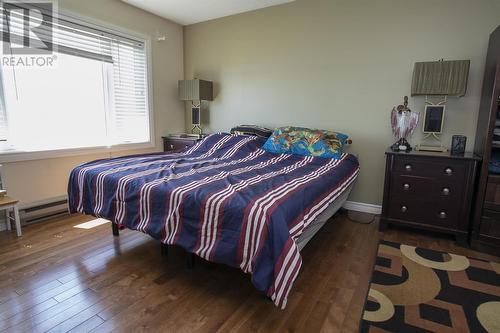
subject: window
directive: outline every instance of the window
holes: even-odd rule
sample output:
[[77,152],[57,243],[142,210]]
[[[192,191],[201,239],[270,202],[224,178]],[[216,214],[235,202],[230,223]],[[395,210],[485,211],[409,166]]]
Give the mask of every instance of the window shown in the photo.
[[[43,36],[51,36],[45,40],[51,43],[53,51],[43,65],[12,64],[2,58],[0,76],[0,153],[19,152],[34,152],[63,149],[101,147],[110,147],[125,144],[151,143],[150,118],[148,95],[147,58],[145,40],[110,32],[73,19],[60,17],[48,28],[41,24],[42,16],[36,15],[38,11],[11,10],[7,12],[3,9],[3,18],[8,24],[10,36],[8,41],[13,50],[25,41],[22,36],[23,22],[29,18],[31,24],[39,24],[43,32],[32,38],[33,45],[45,41]],[[4,53],[3,57],[11,58],[14,56]],[[52,65],[48,65],[48,60],[52,60]]]

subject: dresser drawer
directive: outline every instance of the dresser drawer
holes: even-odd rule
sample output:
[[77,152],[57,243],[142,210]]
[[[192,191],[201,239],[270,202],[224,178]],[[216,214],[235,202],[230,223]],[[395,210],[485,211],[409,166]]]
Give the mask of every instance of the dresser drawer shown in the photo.
[[410,176],[406,175],[396,174],[392,176],[390,193],[391,197],[396,196],[422,198],[437,200],[441,201],[444,200],[448,201],[449,200],[454,201],[458,204],[462,197],[463,191],[463,184],[451,181],[445,177],[438,180],[431,177]]
[[459,228],[460,221],[459,220],[459,204],[461,204],[451,200],[442,200],[437,203],[435,202],[429,202],[429,206],[426,209],[427,215],[429,220],[429,224],[434,225],[453,228]]
[[436,203],[435,201],[426,199],[416,199],[392,198],[389,207],[389,218],[394,219],[424,224],[451,228],[458,225],[458,209],[453,201],[444,201]]
[[434,160],[430,159],[424,160],[412,158],[399,157],[395,159],[393,170],[395,174],[429,177],[434,177],[439,179],[462,180],[464,179],[466,172],[466,166],[462,163],[457,162],[450,159],[438,159]]
[[456,205],[460,204],[464,195],[464,184],[461,182],[455,182],[448,179],[437,180],[433,181],[432,186],[432,196],[438,198],[442,200],[453,201]]
[[192,146],[197,142],[193,140],[180,139],[174,138],[176,139],[165,138],[164,141],[164,151],[169,152],[177,152],[185,150]]
[[432,190],[433,185],[431,178],[423,177],[402,175],[398,174],[393,174],[391,182],[391,196],[400,196],[417,197],[421,197],[429,194]]
[[426,220],[425,211],[425,203],[423,200],[415,199],[410,199],[401,197],[399,198],[391,198],[391,201],[389,205],[388,218],[393,219],[409,221],[413,221],[421,223]]

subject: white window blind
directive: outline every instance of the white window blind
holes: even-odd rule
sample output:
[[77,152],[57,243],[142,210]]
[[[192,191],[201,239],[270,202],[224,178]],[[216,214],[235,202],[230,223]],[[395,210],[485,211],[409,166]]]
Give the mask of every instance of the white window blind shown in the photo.
[[[8,121],[3,98],[0,101],[0,142],[3,142],[7,140],[7,131],[8,131],[7,127]],[[0,82],[2,82],[2,78],[1,71],[0,72]],[[3,95],[3,92],[1,88],[0,91],[0,95]],[[0,84],[0,88],[2,87]]]
[[146,72],[147,68],[146,59],[146,55],[144,51],[144,45],[139,45],[136,43],[128,43],[124,41],[116,41],[112,43],[113,75],[113,84],[114,104],[112,117],[114,120],[114,135],[117,141],[124,143],[143,140],[149,136],[148,126],[139,126],[149,119],[148,114],[148,100]]
[[[29,43],[31,47],[38,48],[42,48],[49,43],[56,52],[85,57],[103,61],[112,62],[111,52],[111,46],[114,41],[119,40],[128,40],[133,43],[134,41],[124,37],[111,34],[95,28],[60,17],[54,17],[52,13],[48,13],[43,9],[27,3],[16,5],[11,3],[8,8],[2,8],[3,12],[4,18],[8,23],[7,28],[9,32],[9,41],[18,45],[22,44],[25,38],[29,38]],[[26,36],[23,30],[27,21],[31,25],[29,26],[34,27],[33,32]],[[49,17],[43,21],[43,16]]]
[[[102,29],[75,19],[64,17],[52,18],[52,24],[43,24],[42,15],[52,15],[40,9],[30,7],[28,11],[21,7],[7,10],[1,7],[3,18],[7,22],[9,41],[14,49],[24,42],[23,26],[28,18],[31,24],[38,27],[35,35],[30,35],[29,41],[31,47],[43,47],[50,43],[57,58],[54,68],[33,69],[2,65],[3,78],[2,82],[0,110],[0,140],[5,139],[12,150],[34,151],[102,146],[111,146],[121,144],[151,142],[148,92],[146,44],[144,40],[122,34],[112,33],[107,29]],[[88,129],[82,130],[80,124],[85,124]],[[66,131],[57,130],[65,127],[72,130]],[[36,124],[28,124],[32,119],[37,121]],[[46,133],[35,138],[36,134]]]

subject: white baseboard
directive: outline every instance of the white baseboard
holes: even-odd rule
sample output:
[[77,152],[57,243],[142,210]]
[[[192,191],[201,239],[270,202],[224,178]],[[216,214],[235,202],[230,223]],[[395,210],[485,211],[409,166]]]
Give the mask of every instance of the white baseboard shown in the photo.
[[346,201],[343,206],[344,209],[350,210],[378,215],[379,214],[381,214],[382,208],[380,205],[369,204],[365,203],[349,201]]

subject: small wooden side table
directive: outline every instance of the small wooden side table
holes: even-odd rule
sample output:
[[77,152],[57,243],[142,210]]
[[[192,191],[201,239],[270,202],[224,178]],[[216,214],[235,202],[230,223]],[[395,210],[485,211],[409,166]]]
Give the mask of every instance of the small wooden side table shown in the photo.
[[[5,210],[7,214],[6,215],[7,230],[11,230],[11,222],[14,221],[15,223],[17,235],[19,238],[22,234],[21,229],[19,212],[18,207],[18,200],[13,199],[7,196],[3,196],[5,197],[0,198],[0,210]],[[11,211],[13,211],[13,217],[9,216]]]
[[174,153],[175,152],[181,152],[191,147],[203,138],[194,137],[190,136],[163,136],[163,142],[164,152]]

